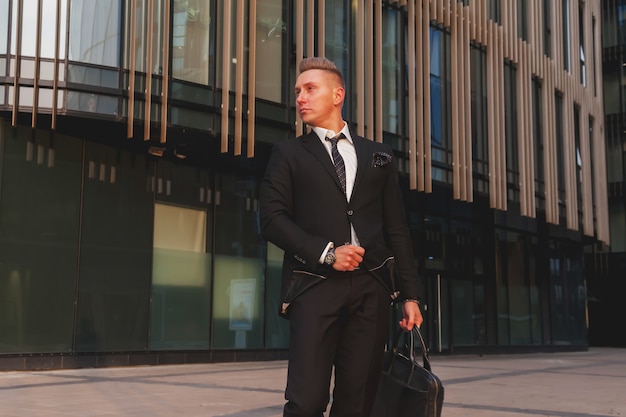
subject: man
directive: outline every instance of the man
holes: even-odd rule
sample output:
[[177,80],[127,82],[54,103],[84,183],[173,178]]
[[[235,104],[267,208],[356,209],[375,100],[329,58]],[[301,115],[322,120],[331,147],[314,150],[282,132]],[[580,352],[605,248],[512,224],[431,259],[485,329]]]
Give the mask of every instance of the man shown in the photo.
[[282,278],[282,314],[290,319],[290,348],[284,417],[321,417],[328,404],[331,375],[335,368],[335,383],[330,417],[369,417],[376,392],[381,369],[382,354],[389,330],[390,289],[383,278],[394,257],[404,317],[399,325],[406,331],[423,323],[417,300],[417,277],[395,161],[390,147],[352,134],[342,116],[345,91],[342,73],[326,58],[313,57],[302,61],[295,87],[296,107],[302,121],[313,128],[309,134],[275,145],[261,188],[261,226],[264,237],[285,251]]

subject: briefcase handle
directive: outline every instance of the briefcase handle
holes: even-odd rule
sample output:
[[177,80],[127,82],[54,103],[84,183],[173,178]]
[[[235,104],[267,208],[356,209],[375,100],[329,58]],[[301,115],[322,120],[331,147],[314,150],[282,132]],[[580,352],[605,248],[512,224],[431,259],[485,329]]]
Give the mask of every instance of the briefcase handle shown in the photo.
[[399,328],[398,331],[395,342],[391,350],[396,353],[398,353],[400,346],[400,339],[403,334],[405,337],[405,342],[408,338],[408,345],[405,344],[408,348],[409,357],[412,363],[416,363],[416,346],[421,350],[423,362],[423,367],[430,372],[431,368],[427,347],[419,327],[414,326],[412,330],[408,333]]

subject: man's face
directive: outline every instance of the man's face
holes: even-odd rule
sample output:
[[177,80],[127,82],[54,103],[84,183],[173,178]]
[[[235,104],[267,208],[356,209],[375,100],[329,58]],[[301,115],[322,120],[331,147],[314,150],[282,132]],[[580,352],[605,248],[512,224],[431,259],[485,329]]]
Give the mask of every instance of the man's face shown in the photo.
[[296,108],[303,122],[311,126],[330,128],[336,123],[336,118],[341,116],[341,107],[344,95],[344,90],[339,81],[336,75],[329,71],[313,69],[301,73],[298,77],[295,86]]

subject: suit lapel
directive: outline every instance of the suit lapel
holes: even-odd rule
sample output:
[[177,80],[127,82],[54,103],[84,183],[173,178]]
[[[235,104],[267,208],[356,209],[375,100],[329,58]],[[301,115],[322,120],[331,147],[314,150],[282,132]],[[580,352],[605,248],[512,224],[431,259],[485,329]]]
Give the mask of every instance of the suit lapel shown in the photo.
[[353,135],[351,130],[351,134],[357,157],[357,171],[354,185],[353,187],[352,196],[356,195],[356,193],[361,183],[366,172],[369,161],[369,149],[370,141],[359,136],[355,134]]
[[341,184],[339,180],[334,166],[326,148],[324,146],[315,132],[312,129],[309,133],[301,137],[303,147],[314,156],[328,173],[334,181],[339,189],[342,190]]

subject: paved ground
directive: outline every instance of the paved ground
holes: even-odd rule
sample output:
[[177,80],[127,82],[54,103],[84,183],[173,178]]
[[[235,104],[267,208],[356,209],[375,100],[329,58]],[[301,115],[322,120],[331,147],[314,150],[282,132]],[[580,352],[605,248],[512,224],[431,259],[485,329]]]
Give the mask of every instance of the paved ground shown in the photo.
[[[65,416],[98,417],[118,416],[129,417],[201,417],[217,416],[240,417],[280,417],[282,409],[286,362],[231,363],[145,367],[86,369],[37,372],[0,372],[0,417],[48,417]],[[588,352],[478,356],[435,356],[431,358],[434,372],[441,378],[446,387],[443,417],[520,417],[524,416],[587,417],[626,416],[626,349],[592,348]]]

